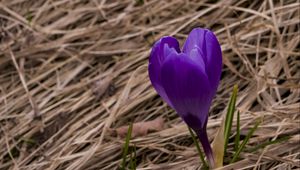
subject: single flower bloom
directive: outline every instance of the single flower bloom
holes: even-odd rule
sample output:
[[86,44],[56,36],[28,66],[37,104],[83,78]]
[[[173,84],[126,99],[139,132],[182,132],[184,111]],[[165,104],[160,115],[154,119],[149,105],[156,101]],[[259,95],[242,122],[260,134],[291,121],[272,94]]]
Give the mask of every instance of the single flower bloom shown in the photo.
[[213,97],[215,96],[220,79],[222,68],[222,54],[219,42],[214,34],[207,29],[195,28],[190,33],[181,51],[178,41],[175,38],[168,36],[163,37],[154,44],[150,55],[148,72],[152,85],[165,102],[175,110],[186,123],[190,127],[196,132],[203,147],[206,155],[211,165],[213,165],[213,155],[206,131],[209,110]]

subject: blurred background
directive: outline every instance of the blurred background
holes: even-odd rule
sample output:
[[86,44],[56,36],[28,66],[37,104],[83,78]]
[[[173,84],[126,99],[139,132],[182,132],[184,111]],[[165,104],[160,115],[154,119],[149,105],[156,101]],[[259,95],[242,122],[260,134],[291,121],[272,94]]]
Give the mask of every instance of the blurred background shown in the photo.
[[[223,65],[222,80],[210,111],[210,117],[208,123],[208,132],[210,139],[214,137],[226,108],[233,87],[236,83],[239,87],[237,107],[241,114],[241,136],[245,135],[258,119],[263,120],[259,127],[251,138],[238,162],[226,165],[224,169],[296,169],[300,167],[299,123],[300,101],[300,4],[298,0],[155,0],[0,0],[0,169],[41,170],[47,169],[88,170],[105,170],[118,169],[122,159],[122,148],[124,144],[124,130],[132,121],[139,127],[129,144],[136,147],[137,168],[142,170],[159,169],[201,169],[202,164],[198,157],[197,152],[186,126],[175,112],[164,103],[151,86],[147,71],[149,53],[153,43],[161,37],[167,35],[176,37],[182,45],[190,31],[196,27],[208,28],[215,33],[222,47],[223,57]],[[254,148],[267,141],[274,141],[283,137],[289,137],[283,142],[276,142],[270,146]]]

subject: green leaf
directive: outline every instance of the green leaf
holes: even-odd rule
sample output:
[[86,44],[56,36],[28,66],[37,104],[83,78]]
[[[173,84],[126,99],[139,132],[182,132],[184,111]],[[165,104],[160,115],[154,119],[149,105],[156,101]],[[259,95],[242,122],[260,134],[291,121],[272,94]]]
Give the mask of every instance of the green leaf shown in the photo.
[[144,4],[144,0],[136,0],[137,5],[143,5]]
[[29,145],[37,145],[37,143],[34,139],[26,138],[22,138],[21,141]]
[[225,124],[224,135],[225,140],[224,147],[224,152],[226,152],[229,139],[231,130],[232,124],[233,119],[235,110],[236,101],[238,89],[238,87],[236,84],[233,89],[233,93],[232,93],[228,108],[226,116]]
[[123,158],[122,162],[121,167],[122,170],[125,170],[126,162],[126,158],[128,153],[129,147],[129,143],[131,136],[133,125],[133,123],[131,123],[128,129],[125,141],[123,153],[122,159]]
[[134,162],[133,160],[134,165],[134,169],[136,169],[137,165],[136,152],[136,146],[134,146]]
[[190,133],[192,137],[193,141],[196,146],[200,159],[203,163],[204,169],[208,169],[208,165],[204,158],[204,156],[200,148],[199,143],[196,138],[195,135],[190,127],[188,127]]
[[234,148],[236,153],[237,151],[239,146],[240,138],[240,113],[238,110],[237,115],[237,120],[236,124],[237,122],[236,127],[236,134],[234,142],[235,143]]
[[133,152],[131,152],[130,157],[130,166],[131,170],[135,170],[136,168],[136,146],[133,147]]
[[243,141],[239,148],[238,149],[235,153],[230,163],[232,163],[236,161],[239,157],[240,154],[243,150],[251,137],[255,131],[258,127],[259,123],[260,125],[260,120],[259,122],[258,120],[253,128],[251,128],[246,137]]
[[255,147],[252,148],[246,151],[250,152],[254,152],[259,149],[264,148],[267,146],[274,144],[280,143],[286,141],[292,137],[289,136],[285,136],[271,141],[267,141],[255,146]]

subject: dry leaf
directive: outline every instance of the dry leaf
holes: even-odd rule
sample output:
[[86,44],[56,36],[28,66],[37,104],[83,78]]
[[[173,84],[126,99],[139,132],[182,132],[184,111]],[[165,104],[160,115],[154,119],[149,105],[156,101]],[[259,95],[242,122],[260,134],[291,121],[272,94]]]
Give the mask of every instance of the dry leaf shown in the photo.
[[[131,136],[134,137],[140,136],[144,136],[148,134],[150,132],[155,131],[159,131],[163,129],[163,127],[164,121],[162,117],[159,117],[154,120],[150,121],[134,123],[133,125],[132,132]],[[127,125],[128,126],[123,126],[116,129],[116,131],[117,135],[121,137],[125,137],[128,131],[129,126]]]

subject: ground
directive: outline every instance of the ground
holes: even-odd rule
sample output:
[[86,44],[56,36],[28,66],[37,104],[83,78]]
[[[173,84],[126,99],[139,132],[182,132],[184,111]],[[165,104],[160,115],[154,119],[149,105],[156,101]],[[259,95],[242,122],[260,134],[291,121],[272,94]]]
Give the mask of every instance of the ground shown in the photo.
[[[222,79],[210,110],[207,130],[211,141],[214,137],[226,110],[233,86],[237,84],[239,88],[237,100],[237,108],[240,112],[241,120],[241,136],[245,136],[258,119],[262,121],[236,163],[225,163],[224,169],[300,169],[300,119],[300,42],[299,30],[300,20],[300,4],[298,0],[239,1],[235,0],[121,0],[1,0],[0,6],[0,169],[41,170],[48,169],[87,170],[98,169],[105,170],[118,169],[122,159],[122,149],[125,141],[124,136],[120,131],[134,121],[144,131],[135,133],[130,142],[130,146],[136,146],[137,170],[168,169],[200,169],[202,165],[187,127],[177,114],[159,97],[150,83],[147,71],[148,58],[152,44],[161,37],[167,35],[176,37],[182,45],[190,31],[196,27],[208,28],[215,33],[222,47],[223,59]],[[234,152],[232,140],[227,151],[229,156]],[[274,144],[262,147],[268,141],[274,141]],[[154,129],[146,129],[154,123]],[[232,136],[235,137],[235,129],[232,129]],[[236,118],[232,125],[236,126]]]

